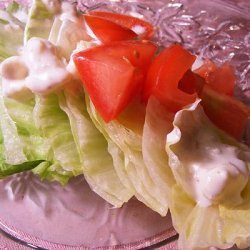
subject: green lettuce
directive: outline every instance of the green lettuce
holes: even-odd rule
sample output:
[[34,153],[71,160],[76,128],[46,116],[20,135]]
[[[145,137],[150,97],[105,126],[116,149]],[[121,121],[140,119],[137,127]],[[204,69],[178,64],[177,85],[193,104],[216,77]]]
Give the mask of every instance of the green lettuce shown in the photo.
[[[24,45],[30,38],[34,37],[38,37],[47,39],[49,35],[53,22],[55,15],[52,10],[50,10],[48,6],[46,6],[42,0],[33,0],[32,5],[29,11],[28,19],[25,27],[24,36]],[[53,0],[53,2],[58,2],[54,0]]]
[[33,112],[35,104],[34,98],[29,99],[25,101],[17,100],[10,98],[5,97],[4,100],[7,112],[14,123],[17,131],[17,135],[21,141],[23,146],[23,151],[25,155],[28,160],[46,159],[48,152],[48,146],[46,142],[35,125],[33,116]]
[[[160,187],[154,183],[143,160],[142,149],[142,129],[139,127],[143,127],[144,120],[139,121],[137,120],[134,124],[126,125],[121,122],[117,120],[112,121],[108,123],[105,123],[96,111],[92,103],[89,98],[86,98],[87,104],[87,109],[89,113],[91,118],[97,127],[103,134],[108,141],[112,141],[114,144],[118,146],[121,151],[125,155],[121,155],[119,160],[124,159],[123,175],[124,181],[122,178],[121,181],[126,185],[130,185],[129,190],[133,191],[138,200],[142,201],[142,202],[155,211],[164,216],[168,210],[168,203],[166,195],[162,191]],[[137,116],[141,113],[137,113]],[[121,174],[118,175],[121,177]]]
[[[83,17],[82,15],[77,13],[75,7],[70,4],[66,2],[63,3],[68,10],[67,11],[71,13],[69,14],[55,16],[48,40],[59,48],[59,50],[62,56],[68,60],[69,60],[72,53],[72,51],[76,49],[77,45],[80,41],[84,41],[85,42],[90,41],[90,37],[87,34],[84,28],[84,22]],[[72,15],[73,13],[74,17],[68,18],[64,16],[71,15]]]
[[[41,178],[52,181],[55,180],[65,184],[72,177],[83,173],[83,167],[78,154],[67,115],[60,109],[57,95],[53,96],[35,96],[16,100],[11,98],[1,97],[0,109],[1,115],[1,147],[2,169],[1,175],[4,175],[3,171],[9,173],[21,172],[21,169],[26,170],[31,170]],[[0,12],[0,52],[1,61],[13,55],[17,55],[20,47],[29,39],[33,37],[48,38],[53,31],[52,27],[57,13],[61,8],[60,2],[56,0],[50,1],[50,6],[39,0],[34,0],[29,11],[16,3],[11,4],[6,10]],[[72,23],[66,18],[58,34],[58,41],[62,41],[59,45],[63,46],[62,42],[66,39],[68,32],[67,28],[70,23],[72,31],[75,24],[80,29],[80,24]],[[80,36],[73,36],[76,38],[73,45],[69,42],[70,48],[64,46],[64,50],[70,55]],[[56,119],[62,121],[60,129]],[[45,122],[52,122],[51,127]],[[51,9],[51,4],[57,8]],[[23,16],[19,11],[26,13]],[[49,110],[52,106],[53,112]],[[25,169],[26,162],[28,164]],[[40,164],[33,164],[40,162]]]
[[[4,98],[1,94],[0,105],[1,142],[1,152],[0,175],[2,177],[24,171],[30,170],[39,175],[41,179],[46,179],[51,181],[55,180],[65,184],[69,179],[71,177],[82,173],[82,165],[76,160],[78,156],[72,148],[72,144],[74,144],[73,137],[69,128],[69,123],[66,115],[60,110],[58,102],[56,98],[54,103],[57,108],[58,114],[55,119],[61,115],[65,119],[64,123],[66,123],[66,132],[59,130],[57,131],[65,136],[63,139],[58,139],[57,132],[49,134],[53,136],[50,138],[47,137],[51,130],[50,128],[47,129],[43,122],[46,122],[47,116],[46,104],[48,104],[48,109],[50,108],[49,104],[52,98],[45,98],[42,103],[40,99],[35,102],[34,98],[24,101],[17,100],[9,98]],[[67,146],[74,152],[67,157],[73,157],[74,162],[66,157],[64,151]]]
[[170,203],[171,193],[171,187],[175,184],[175,180],[173,175],[171,169],[168,164],[168,155],[166,154],[165,147],[166,140],[165,139],[168,133],[172,130],[173,126],[173,113],[167,111],[163,105],[155,98],[151,97],[148,101],[146,109],[145,121],[143,129],[142,144],[142,150],[143,158],[146,167],[152,179],[155,184],[161,187],[162,193],[168,198],[166,198]]
[[41,150],[40,145],[41,141],[34,128],[30,120],[30,116],[32,112],[29,105],[19,103],[12,104],[17,101],[6,98],[5,100],[1,94],[0,97],[0,142],[0,178],[2,178],[12,174],[30,170],[33,169],[46,161],[44,154],[46,154],[46,150]]
[[232,246],[233,243],[230,244],[226,243],[223,233],[223,221],[220,217],[218,207],[214,206],[206,207],[201,207],[196,204],[179,185],[174,185],[172,191],[172,203],[170,207],[172,218],[173,224],[179,234],[178,249],[182,250],[205,249],[212,246],[222,248],[224,249]]
[[41,160],[24,162],[19,164],[8,164],[6,161],[5,156],[4,139],[2,133],[2,129],[0,129],[0,179],[13,174],[21,172],[30,170],[34,168],[44,161]]
[[[230,206],[232,207],[224,206],[220,206],[219,209],[219,213],[222,219],[223,219],[224,227],[224,236],[226,241],[235,243],[239,248],[245,248],[249,247],[250,243],[250,181],[248,181],[247,187],[243,190],[242,194],[243,198],[243,203],[237,206]],[[249,168],[250,170],[250,165]]]
[[107,138],[108,147],[108,151],[110,154],[113,160],[113,165],[117,175],[122,184],[127,190],[127,192],[134,196],[135,192],[135,191],[130,179],[128,177],[125,166],[126,166],[125,157],[123,152],[122,151],[112,140],[108,139]]
[[86,180],[92,189],[94,191],[110,203],[116,207],[121,207],[123,203],[128,201],[133,195],[123,186],[114,169],[112,158],[108,151],[108,146],[107,142],[101,133],[97,129],[92,122],[87,112],[84,95],[81,89],[72,90],[72,85],[70,89],[64,89],[63,93],[58,94],[61,109],[67,114],[70,121],[72,131],[82,163],[84,167],[84,175]]
[[10,175],[26,171],[31,170],[38,166],[45,161],[43,160],[36,160],[34,161],[30,161],[19,164],[14,165],[8,164],[5,162],[4,161],[0,162],[0,178],[3,178]]
[[51,94],[47,96],[36,96],[36,101],[33,114],[34,116],[34,121],[36,126],[49,147],[48,158],[49,161],[55,163],[45,171],[55,171],[59,174],[63,176],[67,176],[69,178],[83,173],[83,169],[74,139],[72,134],[69,120],[67,116],[64,111],[60,107],[58,98],[56,94]]
[[14,121],[11,118],[5,105],[3,97],[1,93],[0,98],[0,123],[2,138],[3,147],[2,152],[3,150],[3,156],[2,156],[6,161],[6,163],[16,165],[16,164],[20,164],[26,161],[28,159],[27,158],[24,152],[24,146],[18,134],[17,128]]
[[24,23],[14,16],[14,14],[17,10],[18,9],[25,14],[26,16],[28,11],[24,8],[20,8],[20,7],[21,6],[17,5],[16,6],[13,10],[13,8],[8,11],[4,10],[0,10],[0,62],[9,57],[15,55],[17,55],[23,43],[23,42],[25,23]]

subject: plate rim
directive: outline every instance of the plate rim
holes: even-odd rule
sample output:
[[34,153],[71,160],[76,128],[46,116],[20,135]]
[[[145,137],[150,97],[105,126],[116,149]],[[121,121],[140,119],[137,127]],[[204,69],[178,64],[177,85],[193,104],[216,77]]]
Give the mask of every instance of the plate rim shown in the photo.
[[19,244],[36,249],[49,249],[72,250],[88,250],[92,249],[105,250],[130,249],[138,249],[150,247],[156,247],[165,246],[172,242],[177,241],[178,235],[173,226],[155,235],[136,241],[131,242],[129,243],[113,245],[114,246],[101,246],[93,248],[94,247],[89,247],[82,245],[75,246],[66,244],[56,243],[41,239],[37,237],[24,232],[17,228],[12,226],[1,218],[0,219],[0,233],[2,234],[11,240]]

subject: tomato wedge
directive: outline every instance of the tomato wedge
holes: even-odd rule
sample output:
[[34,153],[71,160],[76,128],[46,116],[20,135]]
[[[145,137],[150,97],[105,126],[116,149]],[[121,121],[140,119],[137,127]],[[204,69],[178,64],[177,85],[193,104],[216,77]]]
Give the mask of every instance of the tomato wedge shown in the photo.
[[142,39],[149,39],[153,36],[155,28],[149,23],[148,22],[138,18],[126,15],[119,14],[110,12],[96,11],[91,11],[89,14],[107,19],[108,20],[118,24],[122,26],[132,30]]
[[195,72],[205,79],[206,83],[212,88],[218,92],[224,94],[228,95],[233,96],[236,79],[232,66],[226,63],[219,67],[216,66],[213,62],[208,60],[199,68],[198,68]]
[[147,70],[156,51],[156,45],[148,41],[124,41],[120,42],[115,42],[105,45],[98,46],[75,54],[73,57],[76,67],[79,73],[84,86],[92,101],[95,107],[105,121],[108,122],[117,117],[137,94],[141,90]]
[[[206,64],[201,67],[202,71],[198,71],[204,78],[189,70],[185,74],[179,83],[179,88],[188,93],[192,93],[197,92],[202,101],[201,103],[205,112],[208,117],[216,126],[236,139],[240,140],[243,134],[248,118],[250,115],[250,108],[238,100],[229,95],[228,88],[222,89],[223,86],[210,85],[211,82],[207,82],[205,78],[212,72],[215,72],[217,69],[215,64]],[[229,72],[227,71],[228,67],[226,65],[226,70],[220,74],[223,74],[225,79],[228,79],[227,74],[231,75],[231,67]]]
[[201,93],[200,97],[203,101],[201,103],[203,107],[206,114],[213,123],[218,127],[236,139],[240,140],[246,127],[248,117],[250,117],[250,108],[241,102],[234,98],[225,94],[219,93],[212,88],[208,85],[204,85],[203,89]]
[[130,40],[137,38],[137,34],[131,30],[118,24],[103,18],[96,16],[88,15],[84,15],[85,20],[87,24],[97,38],[103,43],[107,43],[115,41]]
[[190,94],[183,91],[178,87],[179,83],[183,76],[191,67],[194,62],[196,57],[183,48],[179,45],[174,45],[170,47],[165,49],[155,58],[150,67],[148,72],[143,95],[145,102],[152,95],[156,96],[161,103],[165,105],[168,110],[175,112],[179,110],[184,106],[188,104],[193,102],[198,95],[195,93]]

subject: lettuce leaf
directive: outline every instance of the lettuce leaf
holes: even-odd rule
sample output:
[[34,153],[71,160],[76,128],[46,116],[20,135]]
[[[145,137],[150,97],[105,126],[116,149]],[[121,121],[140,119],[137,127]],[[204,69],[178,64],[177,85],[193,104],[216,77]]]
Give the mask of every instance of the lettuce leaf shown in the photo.
[[[8,12],[3,10],[0,10],[0,62],[9,57],[15,55],[17,55],[23,43],[23,36],[25,24],[19,20],[14,16],[12,12]],[[26,15],[26,10],[22,9],[21,11],[25,13]]]
[[113,163],[114,168],[118,177],[121,182],[131,195],[131,196],[135,194],[135,191],[133,185],[127,175],[125,165],[126,165],[124,153],[122,151],[112,140],[108,139],[107,141],[108,145],[108,151],[112,157]]
[[37,175],[38,175],[41,180],[53,181],[57,181],[58,182],[62,185],[66,185],[71,177],[72,177],[72,174],[67,171],[63,171],[63,170],[60,164],[57,162],[52,163],[48,161],[44,161],[46,162],[43,162],[33,169],[32,170],[33,173]]
[[83,167],[80,160],[75,142],[72,134],[69,120],[67,116],[64,111],[60,107],[58,98],[56,94],[51,94],[47,96],[36,96],[36,103],[34,109],[34,120],[37,127],[41,132],[42,136],[46,139],[46,142],[49,147],[48,160],[51,162],[56,163],[49,167],[49,170],[54,171],[61,175],[70,177],[79,175],[83,173]]
[[5,160],[7,164],[14,164],[12,165],[20,164],[26,161],[28,159],[27,158],[24,152],[24,146],[20,138],[19,137],[17,129],[15,123],[11,118],[5,105],[4,100],[4,99],[1,93],[2,89],[0,88],[0,124],[2,139],[3,146],[2,153],[3,151],[3,156],[2,156]]
[[186,193],[179,185],[174,185],[172,192],[173,197],[172,200],[173,202],[170,207],[173,223],[179,234],[178,249],[182,250],[205,249],[212,246],[222,248],[227,248],[232,246],[234,244],[226,244],[223,234],[223,221],[219,215],[219,211],[217,206],[203,207],[198,206]]
[[142,147],[143,159],[150,175],[152,179],[155,184],[161,187],[162,191],[166,196],[168,201],[170,202],[171,194],[171,187],[175,184],[175,180],[173,175],[171,169],[168,164],[168,156],[165,150],[165,139],[168,133],[172,130],[173,126],[173,113],[168,112],[163,105],[161,105],[157,99],[152,96],[148,101],[146,109],[146,113],[142,139]]
[[[44,149],[43,153],[39,152],[40,148],[40,144],[41,140],[37,135],[30,119],[30,115],[32,114],[32,110],[30,110],[31,105],[27,105],[17,104],[16,101],[6,98],[0,95],[0,117],[1,115],[0,124],[0,178],[1,178],[17,173],[33,169],[41,164],[47,160],[43,155],[47,153]],[[29,127],[31,129],[29,132]],[[19,117],[16,119],[14,118]]]
[[109,155],[107,142],[101,133],[99,132],[91,121],[86,109],[84,94],[77,88],[72,92],[72,85],[70,89],[64,89],[64,92],[59,94],[59,101],[61,109],[67,114],[70,121],[72,131],[82,163],[84,167],[84,175],[86,180],[92,189],[94,191],[114,206],[117,207],[121,207],[123,203],[128,201],[133,195],[123,186],[114,169],[112,157]]
[[244,201],[241,205],[232,207],[222,206],[219,207],[219,212],[224,224],[224,236],[227,242],[232,242],[236,244],[239,248],[245,248],[249,247],[250,243],[250,181],[248,181],[248,183],[242,194]]
[[[207,248],[212,246],[225,249],[236,244],[240,247],[244,247],[249,245],[249,238],[250,226],[249,222],[250,208],[250,198],[249,194],[250,186],[248,177],[250,160],[249,155],[250,151],[246,146],[236,141],[215,127],[207,118],[197,100],[196,102],[180,111],[175,115],[174,122],[174,129],[167,135],[166,148],[169,158],[169,164],[175,177],[177,184],[173,186],[170,207],[173,223],[180,236],[178,244],[179,249],[198,249]],[[220,195],[218,199],[214,199],[211,204],[206,204],[200,203],[200,196],[196,195],[203,191],[204,181],[202,185],[196,186],[197,172],[193,172],[190,167],[207,164],[211,159],[218,160],[213,162],[213,166],[222,165],[227,161],[233,161],[233,164],[239,164],[239,169],[244,172],[238,172],[239,175],[243,174],[246,177],[242,179],[236,179],[239,177],[233,177],[225,188],[230,193],[223,193],[224,196]],[[233,160],[234,154],[229,156],[224,154],[224,148],[238,152],[236,160]],[[229,163],[226,165],[228,170],[230,166]],[[240,168],[243,164],[244,168]],[[210,155],[211,151],[214,154]],[[218,152],[220,157],[217,157]],[[214,187],[209,186],[210,189]]]
[[31,38],[33,37],[48,38],[53,23],[54,17],[54,13],[46,6],[42,0],[33,0],[32,5],[29,11],[28,19],[25,27],[24,34],[24,44]]
[[31,161],[39,159],[46,159],[48,152],[48,146],[46,142],[40,134],[40,132],[35,125],[33,117],[33,111],[35,104],[34,98],[28,99],[24,101],[17,100],[5,97],[4,102],[9,115],[15,124],[16,130],[17,130],[17,134],[22,143],[24,153],[27,159]]
[[90,41],[90,37],[87,34],[84,28],[84,23],[83,16],[77,13],[76,10],[72,4],[63,1],[62,5],[62,9],[67,9],[67,11],[58,16],[55,17],[49,36],[48,40],[59,48],[59,50],[62,56],[69,60],[72,53],[72,51],[76,49],[77,45],[80,41]]
[[57,180],[64,185],[73,174],[71,172],[65,171],[59,163],[54,160],[53,153],[51,150],[51,146],[47,138],[42,136],[41,131],[36,127],[33,115],[35,106],[35,102],[33,98],[22,102],[20,101],[8,98],[4,98],[0,94],[0,129],[1,138],[0,143],[0,178],[19,172],[30,170],[37,174],[43,179],[52,180],[50,181]]
[[24,162],[24,163],[13,165],[6,163],[4,156],[4,142],[1,129],[0,130],[0,179],[13,174],[16,173],[26,171],[32,169],[38,165],[42,162],[41,160],[35,161]]
[[[66,131],[58,130],[66,137],[61,137],[51,128],[47,128],[43,121],[49,120],[50,114],[46,115],[46,106],[49,102],[41,103],[40,97],[30,100],[30,97],[22,100],[16,100],[9,98],[2,98],[0,107],[1,113],[1,128],[2,140],[1,147],[2,151],[1,156],[3,160],[2,168],[6,173],[6,169],[12,169],[12,172],[19,172],[23,169],[25,169],[23,164],[27,162],[29,165],[33,161],[39,160],[44,161],[36,167],[33,163],[33,172],[39,175],[43,179],[60,181],[63,185],[67,182],[69,178],[82,173],[82,165],[80,162],[78,154],[74,150],[75,145],[67,116],[60,108],[57,99],[58,115],[54,117],[64,117],[64,127]],[[23,16],[17,3],[12,4],[7,10],[0,12],[0,38],[0,56],[2,60],[10,56],[18,54],[19,47],[30,38],[35,36],[43,38],[48,38],[56,12],[60,10],[61,5],[59,1],[53,0],[47,6],[42,0],[34,0],[29,11],[23,8],[26,12]],[[68,155],[63,152],[67,147],[73,150],[68,150]],[[57,8],[53,10],[49,7],[53,6]]]
[[[250,161],[250,149],[246,146],[238,142],[213,125],[206,116],[202,108],[199,104],[199,99],[196,102],[179,112],[175,115],[173,131],[167,135],[166,149],[169,156],[169,164],[177,181],[186,191],[190,195],[202,206],[211,205],[210,194],[213,198],[213,202],[221,204],[236,204],[242,202],[241,192],[244,188],[248,180],[249,173],[247,165]],[[219,191],[213,189],[218,183],[222,183],[221,190]],[[213,179],[208,179],[206,175],[211,175]],[[224,173],[226,174],[226,180],[223,179]]]
[[0,178],[1,178],[14,174],[26,171],[31,170],[38,166],[45,161],[43,160],[37,160],[33,161],[29,161],[19,164],[14,165],[8,164],[5,162],[0,162]]
[[120,117],[120,120],[115,120],[108,123],[104,122],[96,111],[88,96],[86,99],[88,111],[92,120],[96,126],[103,134],[108,141],[112,141],[123,153],[125,167],[124,168],[123,175],[127,174],[123,185],[132,184],[129,190],[134,190],[135,196],[146,205],[163,216],[168,212],[168,204],[166,195],[162,191],[160,187],[154,183],[143,160],[142,149],[142,130],[144,122],[142,118],[139,122],[141,112],[138,110],[134,112],[135,116],[135,120],[131,119],[129,120],[124,117]]

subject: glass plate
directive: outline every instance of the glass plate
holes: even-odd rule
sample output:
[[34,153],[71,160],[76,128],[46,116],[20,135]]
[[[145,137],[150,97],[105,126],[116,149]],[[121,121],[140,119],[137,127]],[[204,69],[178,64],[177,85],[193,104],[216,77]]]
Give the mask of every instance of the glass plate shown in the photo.
[[[18,249],[14,242],[33,248],[50,249],[83,249],[90,248],[113,249],[135,249],[165,246],[164,249],[177,249],[175,242],[178,237],[172,226],[170,215],[164,218],[155,213],[133,198],[120,209],[114,209],[89,189],[83,178],[78,177],[70,181],[68,185],[63,187],[55,183],[42,182],[35,176],[30,173],[23,173],[0,181],[0,228],[4,238],[0,239],[0,245],[8,249]],[[228,60],[235,67],[237,78],[237,87],[234,94],[246,103],[250,104],[250,24],[249,20],[250,4],[246,0],[210,1],[195,0],[183,1],[155,0],[157,1],[143,0],[139,1],[131,0],[124,1],[120,0],[83,0],[81,1],[71,1],[82,12],[95,9],[114,11],[145,18],[157,27],[154,40],[162,46],[166,46],[172,43],[180,43],[202,59],[209,58],[220,64]],[[250,145],[250,129],[246,129],[245,139]],[[1,1],[2,6],[9,1]],[[27,4],[27,1],[18,0],[21,2]],[[12,239],[8,242],[5,237]]]

